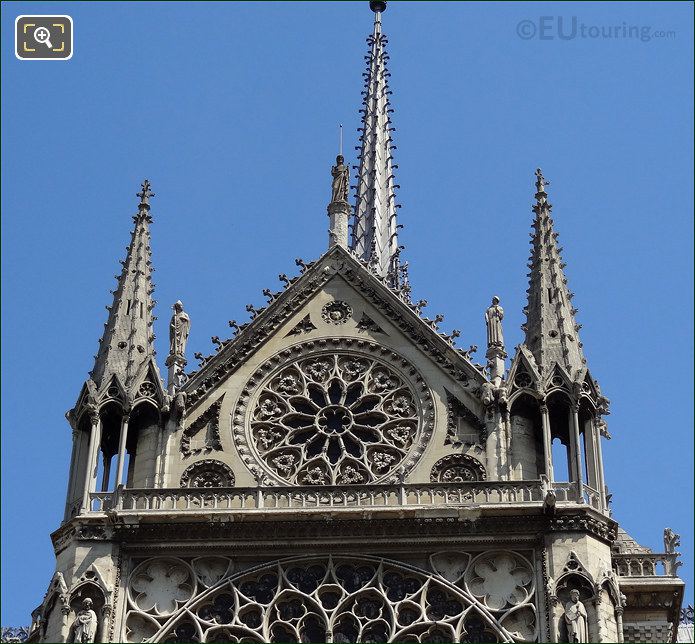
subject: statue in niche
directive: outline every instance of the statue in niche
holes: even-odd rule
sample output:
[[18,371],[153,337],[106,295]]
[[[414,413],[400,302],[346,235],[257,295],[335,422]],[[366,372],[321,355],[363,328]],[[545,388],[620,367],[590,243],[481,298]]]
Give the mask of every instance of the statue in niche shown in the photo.
[[72,642],[82,644],[86,644],[95,642],[97,626],[97,618],[96,614],[92,609],[92,600],[89,598],[85,598],[82,605],[82,609],[78,612],[73,625],[73,633]]
[[504,344],[502,328],[502,321],[504,316],[504,312],[502,308],[499,304],[500,300],[498,296],[494,296],[490,307],[485,311],[485,318],[487,330],[487,339],[488,347],[497,347],[502,348]]
[[675,553],[678,546],[680,546],[680,536],[668,527],[664,529],[664,542],[665,552],[669,554]]
[[331,202],[348,202],[349,178],[349,168],[344,163],[344,158],[341,154],[336,157],[336,165],[332,167],[331,172],[333,178],[332,185],[332,191]]
[[181,357],[185,357],[185,350],[190,331],[190,319],[187,313],[183,309],[183,305],[181,301],[177,301],[173,306],[174,313],[171,319],[170,326],[170,355]]
[[567,628],[568,638],[567,642],[584,644],[589,642],[588,638],[587,619],[587,615],[586,608],[580,600],[580,594],[578,589],[572,589],[570,592],[570,601],[565,604],[564,611],[565,611],[564,618]]

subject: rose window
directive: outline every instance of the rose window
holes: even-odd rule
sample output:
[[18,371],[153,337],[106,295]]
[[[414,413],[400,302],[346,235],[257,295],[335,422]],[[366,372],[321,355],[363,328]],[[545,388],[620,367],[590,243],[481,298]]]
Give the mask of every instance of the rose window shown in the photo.
[[[304,485],[347,485],[392,480],[397,470],[410,468],[419,454],[418,445],[422,437],[423,405],[432,410],[427,389],[409,364],[401,359],[398,368],[372,356],[344,353],[323,353],[297,359],[276,369],[249,398],[247,424],[249,441],[265,471],[285,483]],[[237,413],[234,432],[239,433],[239,418]],[[409,369],[407,378],[400,370],[405,366]],[[419,384],[419,396],[413,380]]]

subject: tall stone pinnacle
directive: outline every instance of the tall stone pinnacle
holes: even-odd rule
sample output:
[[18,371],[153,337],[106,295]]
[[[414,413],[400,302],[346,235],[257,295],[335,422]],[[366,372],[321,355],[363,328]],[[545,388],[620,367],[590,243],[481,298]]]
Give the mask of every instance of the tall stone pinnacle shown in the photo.
[[545,374],[557,363],[563,366],[573,379],[586,362],[578,333],[580,326],[575,323],[576,310],[571,303],[573,295],[569,290],[563,270],[565,266],[561,258],[561,249],[557,244],[558,234],[554,231],[550,205],[546,189],[547,184],[540,169],[536,169],[536,187],[531,255],[529,265],[530,271],[529,275],[528,304],[524,311],[526,315],[525,332],[525,344],[534,356],[541,371]]
[[392,159],[392,131],[390,115],[393,111],[390,107],[387,62],[389,57],[386,51],[387,37],[381,32],[381,16],[387,5],[382,1],[372,1],[369,6],[374,12],[374,30],[367,40],[369,47],[363,95],[362,122],[359,151],[359,162],[356,185],[356,198],[352,233],[351,248],[359,258],[368,263],[374,272],[385,279],[390,287],[396,288],[400,286],[402,271],[399,271],[399,249],[397,235],[397,206],[395,202],[395,188]]
[[155,355],[153,325],[154,318],[153,311],[155,302],[152,298],[154,287],[151,278],[152,274],[149,226],[151,222],[149,199],[154,196],[149,181],[144,180],[140,192],[136,194],[140,199],[137,214],[133,216],[134,225],[125,260],[121,262],[123,266],[113,298],[104,332],[90,377],[98,387],[115,375],[126,389],[147,360]]

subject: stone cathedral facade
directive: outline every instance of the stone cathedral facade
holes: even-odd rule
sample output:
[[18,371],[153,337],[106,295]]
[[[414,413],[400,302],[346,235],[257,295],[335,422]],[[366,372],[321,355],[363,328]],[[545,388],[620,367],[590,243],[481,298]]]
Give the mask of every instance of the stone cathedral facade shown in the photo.
[[[313,262],[297,261],[297,276],[280,275],[284,289],[264,291],[266,306],[247,306],[251,320],[233,326],[230,339],[213,338],[216,350],[191,371],[185,349],[192,323],[180,301],[172,309],[165,386],[153,347],[154,308],[150,243],[150,183],[143,182],[132,235],[93,368],[68,416],[73,439],[64,521],[52,535],[57,564],[43,601],[33,614],[30,642],[675,642],[684,585],[678,575],[678,534],[665,530],[663,553],[641,547],[612,519],[601,452],[609,405],[586,361],[554,226],[546,182],[540,169],[535,174],[528,298],[523,342],[507,355],[500,302],[494,297],[484,315],[488,335],[483,365],[475,362],[475,348],[456,349],[455,336],[438,332],[439,317],[425,317],[425,301],[411,301],[407,265],[401,258],[385,36],[381,26],[385,2],[370,2],[375,22],[368,43],[359,155],[353,178],[342,155],[332,169],[328,250]],[[356,192],[352,205],[348,196],[351,180]]]

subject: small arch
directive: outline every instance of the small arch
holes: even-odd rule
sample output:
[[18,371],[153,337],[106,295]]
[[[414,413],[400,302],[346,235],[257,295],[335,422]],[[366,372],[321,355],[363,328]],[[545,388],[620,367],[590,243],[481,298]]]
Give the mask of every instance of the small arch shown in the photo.
[[516,480],[536,480],[542,472],[549,475],[545,470],[542,423],[539,400],[525,390],[515,397],[510,406],[511,448],[511,475]]

